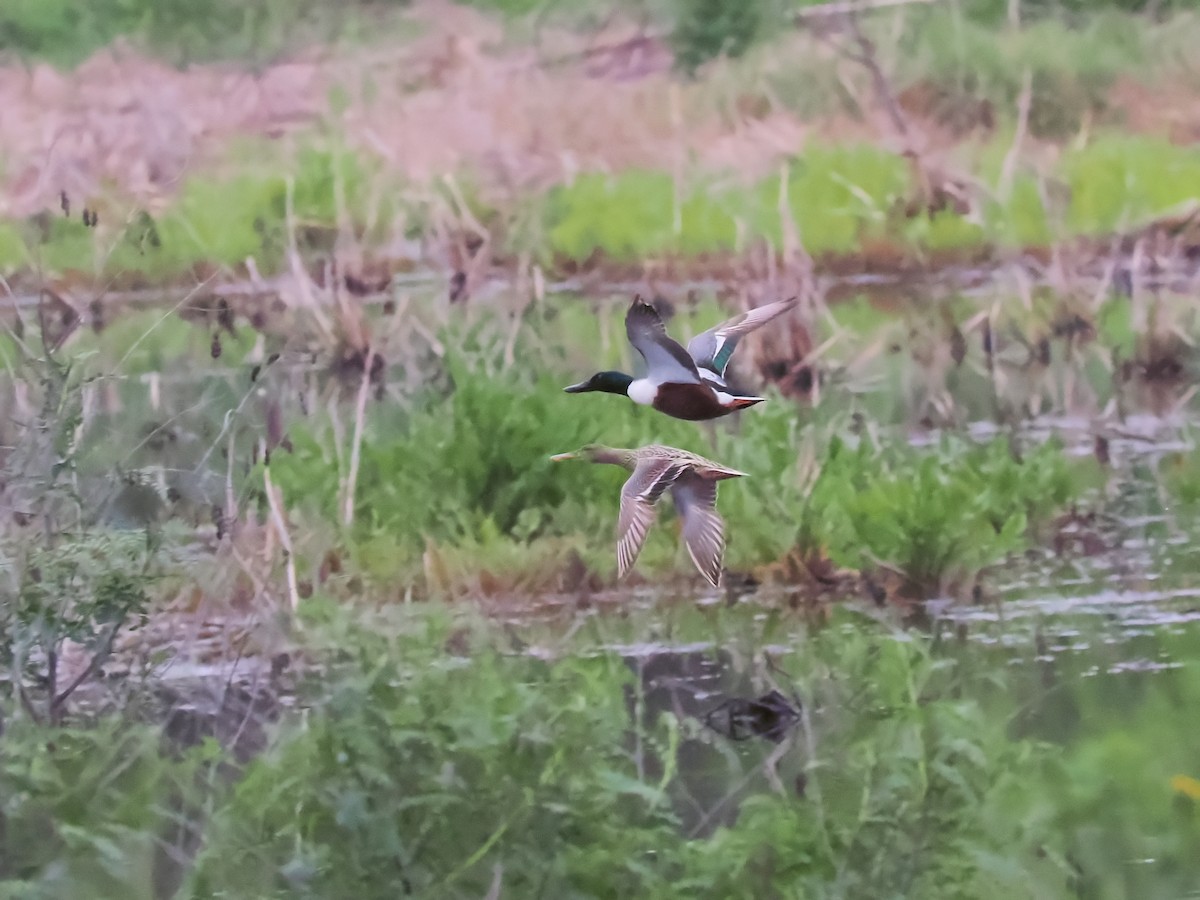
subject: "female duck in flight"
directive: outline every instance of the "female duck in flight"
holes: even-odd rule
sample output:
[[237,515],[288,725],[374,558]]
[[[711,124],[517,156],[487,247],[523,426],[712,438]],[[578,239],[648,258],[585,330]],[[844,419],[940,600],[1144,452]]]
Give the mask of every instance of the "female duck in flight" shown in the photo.
[[621,449],[592,444],[575,451],[551,456],[554,461],[578,459],[598,463],[619,465],[632,473],[622,488],[617,531],[618,578],[624,577],[638,556],[655,517],[655,508],[662,495],[669,490],[682,523],[682,537],[695,566],[715,588],[720,585],[725,542],[723,521],[716,511],[717,482],[747,474],[677,448],[661,445],[652,445],[635,449]]

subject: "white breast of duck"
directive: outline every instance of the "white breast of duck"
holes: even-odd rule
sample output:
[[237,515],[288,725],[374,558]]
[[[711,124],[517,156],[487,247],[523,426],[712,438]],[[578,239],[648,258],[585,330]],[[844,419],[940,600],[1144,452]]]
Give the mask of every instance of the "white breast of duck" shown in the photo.
[[658,394],[659,383],[648,378],[640,378],[631,382],[627,390],[628,397],[637,404],[653,406]]

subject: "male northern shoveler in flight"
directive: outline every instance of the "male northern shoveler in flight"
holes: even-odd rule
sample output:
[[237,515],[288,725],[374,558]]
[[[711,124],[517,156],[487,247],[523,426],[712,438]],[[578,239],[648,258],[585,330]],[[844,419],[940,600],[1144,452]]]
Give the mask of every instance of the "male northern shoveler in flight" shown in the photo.
[[740,338],[796,306],[794,298],[773,303],[747,311],[693,338],[686,349],[667,335],[664,325],[656,310],[636,296],[625,317],[627,339],[645,360],[647,370],[644,376],[636,379],[620,371],[603,371],[580,383],[564,388],[569,393],[598,391],[625,395],[637,403],[650,406],[668,415],[685,420],[706,420],[716,418],[761,402],[766,398],[732,393],[724,378],[725,371]]
[[725,543],[723,522],[715,508],[718,481],[747,474],[721,465],[684,450],[662,445],[651,445],[634,449],[619,449],[590,443],[577,451],[551,456],[554,461],[577,459],[619,465],[633,473],[622,488],[617,531],[618,578],[623,577],[636,560],[655,516],[655,505],[665,491],[670,490],[682,524],[682,537],[692,560],[703,576],[715,587],[720,584]]

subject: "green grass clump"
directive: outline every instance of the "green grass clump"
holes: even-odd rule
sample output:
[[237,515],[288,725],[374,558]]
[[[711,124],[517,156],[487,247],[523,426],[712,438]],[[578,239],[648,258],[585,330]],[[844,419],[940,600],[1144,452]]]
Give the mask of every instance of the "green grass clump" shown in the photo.
[[264,271],[276,270],[282,261],[285,242],[283,210],[284,180],[245,173],[226,180],[189,179],[169,210],[158,220],[141,210],[130,213],[114,232],[107,227],[102,233],[84,226],[79,219],[53,216],[37,232],[8,223],[0,224],[0,270],[26,270],[33,268],[49,275],[71,272],[102,276],[118,276],[135,283],[169,283],[191,275],[198,267],[235,268],[252,256]]
[[867,569],[882,561],[903,572],[912,590],[923,596],[947,587],[947,579],[968,577],[1025,546],[1030,525],[1043,522],[1079,494],[1082,474],[1070,467],[1060,445],[1050,442],[1036,446],[1018,459],[1008,441],[1001,438],[983,446],[943,446],[938,453],[882,452],[865,442],[853,449],[835,441],[831,446],[811,495],[802,540],[823,547],[837,563]]
[[[262,272],[276,271],[281,264],[287,243],[287,180],[280,174],[251,171],[222,180],[189,179],[180,198],[157,226],[155,245],[148,253],[142,241],[136,248],[143,260],[132,259],[127,252],[111,260],[111,269],[141,268],[163,276],[200,263],[236,267],[252,256]],[[368,167],[354,154],[307,147],[299,152],[291,168],[292,208],[298,232],[299,249],[310,254],[330,250],[332,239],[305,240],[305,236],[323,230],[329,233],[339,225],[338,182],[348,226],[364,226],[371,186]]]
[[701,64],[720,56],[737,57],[743,55],[762,36],[768,21],[779,10],[773,0],[751,0],[733,5],[717,0],[676,0],[676,21],[670,40],[677,67],[692,75]]
[[[1197,669],[1187,663],[1198,650],[1195,630],[1161,629],[1146,644],[1160,659],[1179,661],[1175,669],[1131,678],[1127,676],[1108,679],[1072,678],[1077,687],[1068,698],[1046,699],[1046,709],[1025,721],[1021,736],[1059,740],[1064,732],[1071,735],[1069,751],[1060,761],[1047,767],[1043,808],[1054,829],[1068,838],[1071,856],[1080,871],[1080,893],[1165,898],[1186,893],[1196,880],[1194,847],[1200,839],[1200,826],[1195,789],[1200,772],[1194,756],[1187,751],[1192,730],[1186,713],[1200,686]],[[1155,865],[1130,865],[1128,860],[1152,858]]]
[[[297,709],[266,732],[263,749],[233,766],[233,752],[210,739],[186,749],[152,728],[116,716],[91,727],[40,727],[6,709],[5,753],[1,761],[0,892],[15,896],[156,896],[179,877],[178,897],[394,897],[398,884],[413,897],[481,897],[497,882],[518,896],[678,896],[722,898],[785,896],[1070,897],[1119,885],[1128,896],[1177,897],[1197,878],[1194,770],[1187,711],[1200,694],[1198,674],[1186,666],[1149,676],[1080,674],[1110,650],[1060,657],[1052,684],[1038,665],[1011,665],[1023,650],[980,643],[941,645],[843,611],[819,631],[759,607],[656,609],[651,616],[594,617],[571,637],[554,636],[552,656],[513,650],[515,631],[428,605],[363,614],[317,595],[302,606],[293,636],[317,667],[296,688]],[[794,697],[807,715],[777,746],[757,737],[737,745],[701,721],[726,696],[757,696],[771,685]],[[708,690],[698,708],[683,710],[638,674],[651,659],[699,662]],[[628,659],[617,648],[659,632],[706,649]],[[1164,661],[1195,658],[1196,634],[1157,634],[1140,640]],[[753,662],[770,645],[769,671]]]
[[26,260],[32,262],[42,270],[62,272],[71,270],[90,273],[95,270],[103,251],[93,231],[84,225],[80,219],[54,216],[48,219],[44,226],[33,223],[22,230],[26,239],[35,234],[38,240],[36,244],[26,246],[25,252]]
[[[997,201],[990,198],[984,202],[984,211],[988,234],[1001,245],[1020,247],[1047,247],[1063,235],[1055,227],[1047,210],[1036,177],[1023,173],[1014,179],[1009,197],[1002,201]],[[995,172],[999,171],[999,155]]]
[[[750,189],[690,184],[678,189],[669,174],[634,170],[611,176],[592,172],[550,192],[546,208],[549,251],[573,260],[584,260],[598,250],[613,259],[625,261],[662,253],[689,255],[736,249],[739,222],[746,238],[766,238],[777,245],[783,240],[779,201],[781,176],[768,177]],[[899,157],[866,145],[809,148],[793,162],[786,173],[787,209],[809,253],[848,252],[860,248],[863,236],[885,234],[887,214],[910,183],[905,161]]]
[[1107,91],[1119,74],[1144,68],[1152,57],[1149,30],[1136,18],[1105,11],[1089,17],[1079,26],[1055,17],[1035,20],[1018,30],[981,23],[959,13],[931,9],[908,34],[906,74],[912,79],[926,79],[942,92],[941,103],[946,106],[987,100],[1006,117],[1015,109],[1026,71],[1030,74],[1032,87],[1029,126],[1032,135],[1061,138],[1078,130],[1086,116],[1104,109]]
[[125,31],[132,28],[136,19],[113,0],[80,6],[68,0],[15,0],[0,11],[0,47],[16,49],[30,55],[46,57],[61,64],[76,62]]
[[[532,377],[514,373],[493,377],[460,361],[450,360],[448,370],[453,386],[447,395],[434,394],[405,422],[401,434],[371,434],[363,441],[358,486],[361,535],[384,534],[402,558],[417,555],[428,541],[486,541],[497,532],[524,540],[579,531],[610,534],[612,525],[598,514],[614,500],[620,481],[615,470],[608,478],[582,465],[554,464],[548,457],[596,440],[623,447],[658,440],[695,444],[694,430],[685,423],[651,421],[656,414],[634,408],[627,399],[594,395],[583,398],[562,393],[563,381],[543,373]],[[336,452],[312,432],[295,436],[295,453],[276,457],[271,473],[287,495],[301,497],[331,518],[335,516],[339,487]]]
[[[1159,216],[1186,208],[1200,200],[1200,155],[1192,148],[1173,144],[1161,138],[1102,132],[1086,145],[1066,151],[1053,170],[1046,174],[1048,183],[1058,182],[1068,193],[1060,209],[1046,210],[1035,175],[1020,172],[1013,181],[1011,195],[1002,202],[988,201],[985,205],[986,235],[999,243],[1020,246],[1047,246],[1054,241],[1078,235],[1104,234],[1136,228]],[[1007,142],[1001,138],[985,148],[978,163],[982,174],[989,182],[997,179]]]
[[113,716],[90,728],[42,728],[23,718],[9,724],[5,732],[5,752],[0,763],[0,795],[6,799],[0,817],[0,892],[7,896],[38,897],[66,896],[79,891],[94,896],[150,897],[157,850],[170,827],[173,808],[195,775],[198,756],[170,760],[162,757],[159,730]]
[[[703,173],[677,181],[666,172],[631,170],[613,174],[590,173],[519,203],[511,217],[476,202],[476,214],[494,227],[502,253],[530,253],[548,263],[584,263],[598,256],[626,264],[662,255],[690,258],[743,251],[756,240],[782,247],[786,223],[810,254],[854,254],[889,248],[884,258],[920,257],[923,252],[1002,246],[1044,246],[1071,235],[1108,233],[1174,210],[1200,199],[1200,157],[1192,150],[1157,139],[1106,135],[1067,153],[1048,177],[1070,191],[1060,210],[1046,210],[1036,176],[1019,170],[1006,198],[985,198],[979,222],[948,210],[900,214],[914,195],[910,168],[902,157],[868,145],[810,146],[779,173],[744,188]],[[235,167],[237,175],[189,178],[167,211],[155,218],[142,211],[106,214],[105,229],[88,229],[77,219],[53,215],[32,223],[0,222],[0,273],[36,268],[51,274],[73,271],[154,284],[191,279],[214,268],[237,272],[250,257],[264,275],[280,270],[288,247],[287,180],[279,171],[290,171],[296,246],[306,260],[330,254],[343,225],[367,253],[387,239],[395,222],[401,218],[419,232],[429,215],[428,202],[396,194],[379,168],[346,149],[307,147],[269,171],[259,164]],[[975,162],[985,182],[996,180],[1008,143],[998,139],[984,147]]]
[[[606,571],[611,567],[614,524],[620,486],[628,475],[616,467],[551,462],[549,456],[594,442],[633,447],[655,442],[691,449],[754,473],[757,485],[731,484],[722,496],[731,499],[730,526],[741,549],[738,559],[763,563],[789,547],[787,497],[799,503],[796,490],[778,486],[793,458],[796,414],[782,403],[769,416],[747,419],[743,441],[723,443],[717,452],[709,448],[694,424],[670,419],[617,396],[563,394],[566,377],[513,372],[496,378],[458,358],[447,361],[453,386],[444,394],[431,394],[402,424],[369,434],[363,443],[358,480],[357,522],[353,538],[364,562],[377,571],[409,574],[432,542],[451,562],[477,552],[475,566],[507,568],[518,572],[542,559],[560,559],[546,548],[575,548]],[[284,492],[329,521],[336,521],[342,480],[337,453],[324,430],[294,434],[295,452],[274,458],[271,473]],[[677,543],[669,529],[654,529],[641,562],[651,570],[678,566]],[[775,518],[764,524],[762,502]]]
[[1071,189],[1071,200],[1067,223],[1073,233],[1106,233],[1134,226],[1184,204],[1200,204],[1200,154],[1194,148],[1176,145],[1165,140],[1111,135],[1101,138],[1081,150],[1070,153],[1063,160],[1063,174]]
[[[941,896],[948,877],[980,897],[1003,896],[1001,890],[1062,882],[1031,850],[995,846],[992,836],[1018,830],[1013,814],[991,800],[1022,753],[969,702],[950,699],[948,678],[918,646],[855,633],[807,644],[810,662],[788,655],[805,683],[833,658],[854,688],[853,700],[835,688],[826,701],[885,711],[851,730],[829,733],[820,757],[839,760],[836,769],[813,768],[806,798],[765,792],[751,798],[721,827],[698,836],[685,822],[694,816],[699,775],[720,794],[743,778],[743,764],[732,753],[708,775],[682,767],[685,759],[721,754],[720,740],[689,719],[663,713],[652,722],[630,717],[626,693],[640,690],[623,659],[611,651],[547,662],[496,650],[480,634],[463,657],[444,654],[445,625],[416,630],[405,638],[377,626],[334,629],[344,663],[324,679],[322,707],[250,766],[227,802],[217,807],[191,888],[200,895],[274,896],[299,890],[311,896],[391,897],[398,882],[415,896],[470,897],[484,894],[500,870],[505,888],[520,896],[647,896],[762,897],[786,891],[872,895],[905,883],[922,896]],[[978,864],[976,853],[1012,853],[1009,877],[996,881]]]
[[[630,260],[646,255],[665,252],[693,254],[732,248],[735,236],[734,220],[720,199],[701,192],[677,195],[673,179],[666,173],[633,170],[610,176],[597,173],[583,174],[569,185],[553,189],[546,200],[547,234],[550,251],[571,259],[584,260],[597,250],[616,260]],[[679,209],[678,221],[675,215],[676,205]]]
[[331,252],[338,227],[345,226],[355,238],[370,244],[394,221],[395,202],[384,198],[380,173],[353,152],[309,146],[299,150],[290,164],[281,161],[274,172],[255,164],[238,167],[236,174],[222,177],[197,176],[187,179],[169,209],[156,218],[142,210],[132,210],[106,223],[103,232],[86,227],[78,217],[48,216],[44,223],[22,227],[14,223],[0,223],[0,273],[35,266],[50,274],[74,271],[154,284],[167,283],[212,267],[237,271],[252,257],[261,273],[279,271],[288,245],[287,197],[289,180],[297,250],[308,260]]
[[328,710],[252,765],[215,822],[213,838],[200,859],[196,885],[203,894],[233,887],[243,896],[273,896],[276,891],[301,889],[314,896],[392,897],[398,883],[417,895],[468,896],[490,882],[493,863],[503,859],[505,885],[524,896],[544,891],[560,896],[589,883],[625,893],[646,882],[663,884],[671,870],[648,876],[647,857],[657,843],[668,840],[671,818],[663,784],[638,780],[634,760],[619,741],[627,720],[623,687],[630,675],[619,659],[611,656],[552,664],[500,655],[484,645],[461,661],[440,651],[447,630],[435,627],[418,639],[379,638],[355,629],[344,644],[353,656],[324,700]]
[[239,265],[249,257],[259,260],[267,271],[277,267],[282,257],[285,241],[282,211],[285,186],[282,179],[247,174],[223,181],[192,180],[186,185],[183,194],[160,226],[162,249],[156,262],[162,266],[179,267],[191,262],[206,262],[221,266]]
[[[465,561],[478,549],[480,567],[519,570],[528,563],[558,559],[569,547],[608,571],[619,488],[627,476],[616,467],[552,463],[549,455],[596,441],[620,447],[664,443],[698,452],[752,475],[722,486],[721,508],[730,532],[729,565],[752,567],[775,561],[793,549],[826,551],[837,563],[860,568],[881,560],[906,572],[917,592],[937,591],[950,575],[967,576],[1025,546],[1031,531],[1079,493],[1080,479],[1056,443],[1035,447],[1017,461],[1005,440],[979,447],[966,442],[947,442],[931,451],[861,442],[854,450],[832,435],[840,422],[806,431],[795,407],[778,398],[740,417],[737,434],[721,431],[714,447],[693,424],[675,420],[609,395],[565,395],[560,388],[600,367],[625,365],[618,360],[596,360],[569,376],[527,357],[522,370],[496,370],[461,349],[445,357],[447,386],[426,393],[405,416],[368,430],[360,452],[355,528],[349,537],[369,567],[400,582],[411,579],[431,544],[452,560]],[[293,433],[294,453],[276,455],[271,474],[286,495],[327,523],[339,522],[348,453],[335,447],[330,431],[318,427]],[[647,570],[688,570],[673,530],[654,528],[640,564]],[[821,474],[810,489],[796,474],[801,455],[815,459]],[[682,336],[710,322],[707,310],[690,328],[677,320],[671,328]],[[553,327],[527,339],[528,352],[542,340],[560,343]],[[565,306],[559,317],[573,321],[580,310]],[[674,515],[664,503],[663,522]]]
[[378,22],[380,13],[390,7],[403,8],[406,0],[387,0],[373,5],[365,0],[337,4],[324,0],[99,0],[82,4],[65,0],[11,0],[0,9],[0,49],[26,58],[43,59],[62,67],[75,65],[119,38],[134,43],[167,60],[180,64],[219,59],[267,61],[303,42],[334,38],[363,20]]
[[27,260],[25,243],[20,230],[14,222],[0,222],[0,273],[10,274],[26,264]]
[[[902,158],[870,145],[857,144],[839,147],[810,147],[795,160],[788,175],[787,192],[790,211],[804,246],[810,253],[845,252],[861,248],[863,237],[885,235],[887,214],[910,187],[910,179],[907,164]],[[780,179],[771,177],[758,187],[760,210],[772,212],[763,229],[771,239],[777,241],[782,239],[777,211]]]
[[1156,475],[1161,488],[1163,506],[1166,511],[1177,511],[1186,516],[1191,516],[1200,504],[1200,451],[1193,449],[1188,451],[1165,454],[1158,462]]
[[[806,250],[813,254],[862,252],[875,240],[889,242],[903,252],[980,247],[989,245],[1042,246],[1071,235],[1109,233],[1200,200],[1200,154],[1160,139],[1104,134],[1082,148],[1067,153],[1050,176],[1061,181],[1070,193],[1061,215],[1046,210],[1036,177],[1020,170],[1007,197],[983,201],[983,222],[974,222],[950,210],[905,217],[896,213],[912,195],[912,176],[905,159],[869,145],[808,148],[791,163],[785,175],[766,178],[749,190],[724,187],[717,183],[677,188],[670,175],[661,172],[631,171],[613,175],[591,173],[550,192],[545,207],[547,250],[560,258],[584,262],[598,251],[611,259],[627,262],[664,253],[692,256],[715,252],[736,252],[747,240],[764,239],[779,247],[783,239],[779,197],[786,187],[788,216]],[[996,179],[1009,142],[998,139],[983,148],[977,163],[986,180]]]
[[[517,896],[640,896],[761,897],[785,891],[872,896],[898,883],[935,897],[950,877],[976,897],[1024,895],[1033,884],[1062,897],[1064,874],[1037,858],[1034,842],[1051,837],[1020,820],[1038,786],[1020,781],[1037,747],[1009,740],[976,702],[961,699],[961,681],[917,643],[894,641],[876,626],[843,629],[794,644],[782,660],[803,696],[856,715],[854,727],[829,729],[807,769],[785,757],[788,783],[803,772],[800,794],[775,793],[759,783],[763,744],[757,741],[742,755],[693,717],[662,710],[631,715],[630,697],[643,704],[645,687],[605,634],[577,640],[568,655],[548,661],[504,648],[500,630],[453,622],[440,611],[356,618],[316,598],[302,608],[301,637],[324,668],[298,689],[305,713],[281,721],[263,752],[235,769],[215,741],[164,753],[154,729],[141,726],[45,729],[21,722],[7,731],[0,786],[7,800],[0,830],[0,890],[22,896],[78,895],[77,885],[106,896],[151,896],[168,869],[181,869],[180,897],[394,897],[398,885],[414,897],[483,897],[496,878]],[[753,622],[734,609],[721,624],[729,640],[752,642]],[[980,855],[1006,856],[1010,870],[998,882]],[[729,805],[706,826],[697,814],[729,792]],[[196,856],[175,849],[180,834],[195,838]],[[713,623],[684,619],[678,625],[689,632]],[[834,662],[845,679],[827,677]]]

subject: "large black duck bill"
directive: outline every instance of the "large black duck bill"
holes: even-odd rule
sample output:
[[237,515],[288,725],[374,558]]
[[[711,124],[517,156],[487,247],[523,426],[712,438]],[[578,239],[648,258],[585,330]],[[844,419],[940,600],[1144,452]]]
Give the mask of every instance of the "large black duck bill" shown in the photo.
[[634,380],[631,376],[619,371],[604,371],[595,374],[585,381],[563,388],[566,393],[603,392],[628,396],[628,389]]

